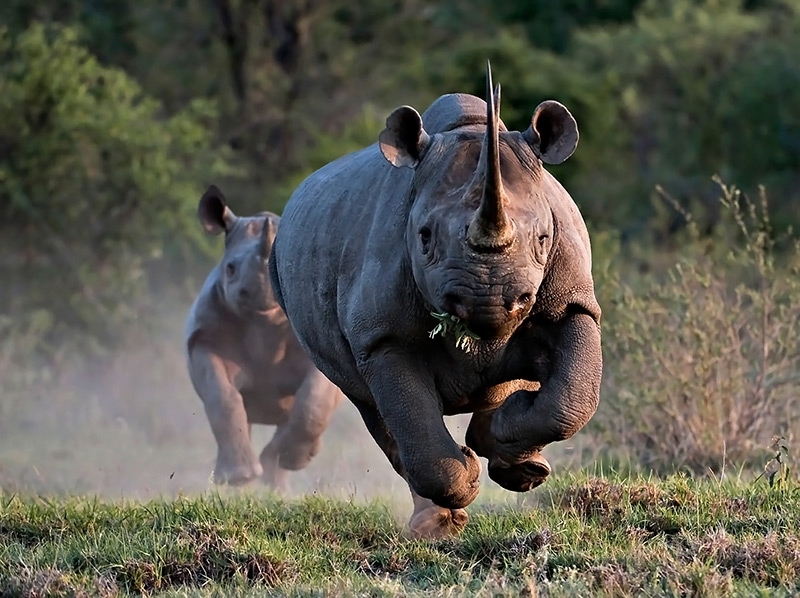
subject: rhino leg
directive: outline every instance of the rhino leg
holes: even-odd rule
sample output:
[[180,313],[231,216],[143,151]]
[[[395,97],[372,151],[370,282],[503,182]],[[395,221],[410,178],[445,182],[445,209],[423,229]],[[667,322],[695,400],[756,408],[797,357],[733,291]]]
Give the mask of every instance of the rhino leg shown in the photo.
[[316,368],[312,368],[298,389],[287,421],[278,427],[272,440],[262,455],[262,465],[266,453],[269,459],[274,455],[280,468],[288,470],[299,470],[305,468],[320,449],[323,434],[327,428],[333,413],[343,397],[339,389],[320,372]]
[[193,347],[189,354],[189,373],[194,387],[203,402],[210,425],[218,446],[218,453],[212,481],[217,484],[243,485],[262,475],[262,467],[251,446],[250,437],[250,427],[245,410],[242,396],[229,380],[228,369],[223,359],[202,347]]
[[[461,531],[468,521],[468,515],[463,508],[451,509],[436,505],[431,499],[423,498],[409,486],[414,506],[414,510],[408,523],[408,535],[415,539],[436,539],[456,535]],[[397,473],[408,481],[408,477],[402,461],[397,444],[389,432],[380,414],[376,408],[358,401],[352,401],[357,407],[368,430],[385,454]]]
[[507,490],[519,492],[525,492],[543,483],[551,472],[551,467],[543,455],[538,451],[533,452],[522,460],[513,464],[505,462],[497,453],[494,439],[491,434],[491,425],[495,410],[474,413],[468,427],[465,440],[468,446],[474,450],[480,456],[488,459],[488,472],[491,479]]
[[494,414],[491,424],[491,433],[495,442],[495,450],[506,465],[523,463],[549,443],[568,439],[583,427],[595,413],[599,402],[602,365],[599,326],[593,317],[585,313],[579,312],[568,316],[559,322],[556,330],[552,365],[549,378],[543,382],[540,391],[519,390],[510,395]]
[[480,463],[472,450],[455,442],[444,424],[440,399],[428,368],[417,362],[415,357],[395,352],[381,351],[373,354],[362,367],[365,379],[368,383],[387,433],[395,442],[408,484],[416,494],[448,509],[462,509],[474,500],[479,490]]

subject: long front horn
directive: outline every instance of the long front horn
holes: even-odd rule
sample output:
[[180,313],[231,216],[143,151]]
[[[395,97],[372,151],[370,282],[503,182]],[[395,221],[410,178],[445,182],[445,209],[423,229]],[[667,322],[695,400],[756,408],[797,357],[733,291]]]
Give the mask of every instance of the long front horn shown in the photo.
[[499,130],[500,85],[493,89],[490,63],[487,62],[487,122],[486,131],[477,172],[483,175],[483,190],[481,202],[470,223],[468,233],[468,243],[476,249],[496,251],[509,245],[513,239],[513,227],[505,212],[505,198],[500,167]]

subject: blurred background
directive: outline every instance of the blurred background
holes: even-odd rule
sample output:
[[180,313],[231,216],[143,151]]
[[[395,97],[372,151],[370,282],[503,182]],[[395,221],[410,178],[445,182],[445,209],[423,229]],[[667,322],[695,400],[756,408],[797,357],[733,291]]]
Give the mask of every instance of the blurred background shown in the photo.
[[[556,474],[570,467],[756,476],[778,451],[786,463],[796,453],[800,424],[800,253],[791,229],[800,217],[800,0],[144,0],[3,0],[0,14],[0,486],[4,491],[61,492],[140,497],[206,490],[216,450],[200,401],[191,390],[184,362],[182,328],[189,306],[222,249],[221,239],[205,237],[195,215],[197,200],[210,182],[223,188],[234,212],[281,211],[293,188],[316,167],[375,141],[386,116],[398,105],[411,104],[421,112],[440,94],[452,92],[483,94],[486,59],[503,87],[502,117],[510,128],[525,129],[538,102],[552,98],[566,104],[578,120],[582,139],[572,159],[551,170],[577,201],[592,235],[596,287],[603,315],[605,369],[602,403],[594,420],[573,440],[547,449]],[[316,463],[295,477],[295,488],[363,497],[405,490],[349,405],[339,408]],[[449,424],[463,438],[463,417]],[[262,443],[272,431],[258,431]]]

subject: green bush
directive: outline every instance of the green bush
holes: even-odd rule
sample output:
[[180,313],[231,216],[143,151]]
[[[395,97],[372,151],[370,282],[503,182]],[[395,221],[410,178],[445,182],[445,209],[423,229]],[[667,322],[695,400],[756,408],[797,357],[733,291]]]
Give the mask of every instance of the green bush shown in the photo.
[[189,263],[198,249],[210,247],[195,222],[194,212],[204,184],[229,171],[224,157],[212,147],[216,116],[214,105],[200,100],[167,119],[159,102],[143,92],[137,83],[120,70],[104,66],[80,44],[73,28],[34,26],[15,37],[0,31],[0,272],[4,282],[0,291],[0,309],[26,330],[36,330],[37,345],[26,349],[52,351],[64,342],[105,346],[113,342],[121,327],[136,320],[149,299],[148,268],[168,256],[173,263]]
[[649,202],[641,202],[657,183],[667,187],[699,216],[701,207],[708,211],[707,225],[712,226],[716,218],[713,186],[709,184],[708,173],[716,173],[753,194],[761,182],[779,194],[773,206],[776,225],[800,224],[795,208],[800,156],[800,74],[795,56],[800,56],[800,0],[773,2],[769,8],[750,10],[738,0],[647,0],[637,9],[633,22],[575,29],[563,54],[537,49],[526,34],[527,21],[486,29],[443,48],[425,64],[429,87],[441,91],[465,91],[484,96],[483,66],[490,57],[496,81],[503,85],[502,118],[513,128],[526,128],[534,108],[542,99],[559,99],[576,115],[582,138],[573,158],[552,170],[578,202],[585,217],[598,226],[624,229],[627,236],[637,235],[658,216]]
[[751,462],[776,434],[785,436],[791,448],[800,429],[800,398],[796,392],[800,374],[800,243],[790,238],[776,239],[769,218],[764,190],[756,203],[735,188],[721,185],[722,223],[712,238],[702,238],[690,218],[685,248],[666,277],[652,274],[642,277],[634,288],[625,280],[600,267],[601,294],[617,294],[613,301],[605,300],[604,350],[606,365],[604,396],[594,424],[606,446],[629,451],[645,467],[667,472],[683,467],[696,471],[720,471],[728,463],[741,465]]

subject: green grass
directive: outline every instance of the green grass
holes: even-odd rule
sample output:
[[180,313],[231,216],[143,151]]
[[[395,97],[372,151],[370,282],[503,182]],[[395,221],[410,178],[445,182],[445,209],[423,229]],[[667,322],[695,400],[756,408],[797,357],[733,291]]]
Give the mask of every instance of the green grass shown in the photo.
[[111,596],[135,594],[172,596],[317,595],[557,596],[588,595],[711,596],[796,595],[800,590],[800,487],[788,483],[771,488],[763,479],[754,482],[697,480],[677,475],[664,480],[567,474],[554,479],[519,502],[496,501],[490,494],[470,509],[471,521],[461,538],[432,542],[406,540],[396,514],[385,502],[362,504],[315,496],[289,501],[266,495],[204,496],[145,502],[107,502],[96,499],[30,497],[0,494],[0,596]]

